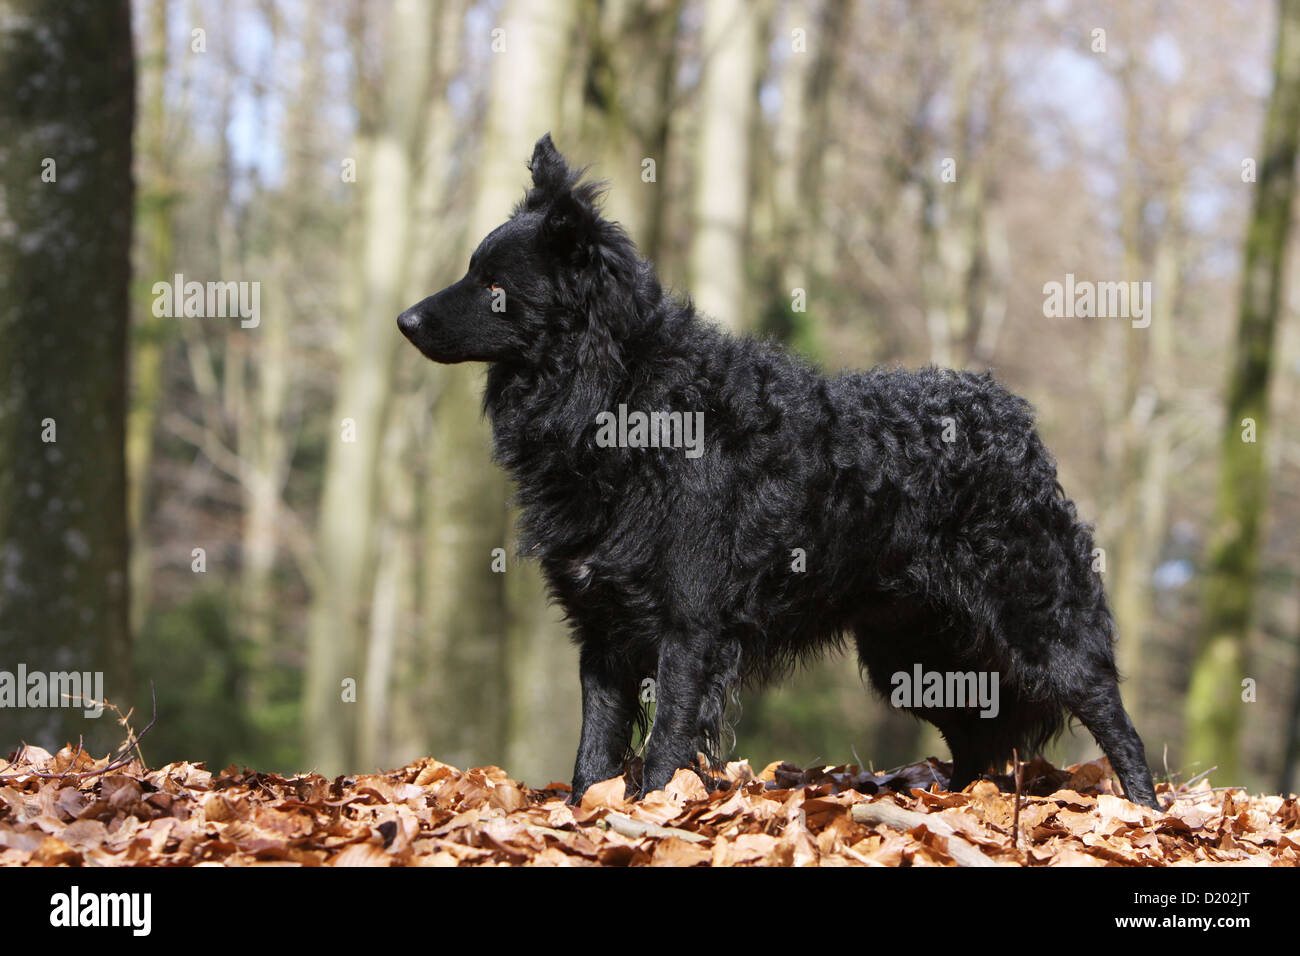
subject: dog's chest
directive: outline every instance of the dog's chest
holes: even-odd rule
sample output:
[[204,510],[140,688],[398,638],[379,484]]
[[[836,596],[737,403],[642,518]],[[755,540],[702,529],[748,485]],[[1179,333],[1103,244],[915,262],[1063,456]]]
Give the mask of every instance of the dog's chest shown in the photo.
[[637,574],[595,553],[543,562],[543,568],[557,597],[569,612],[586,620],[606,613],[617,618],[622,610],[632,606],[644,599],[643,588],[637,586]]
[[578,589],[587,588],[594,580],[594,569],[589,555],[581,558],[569,560],[566,572],[571,584]]

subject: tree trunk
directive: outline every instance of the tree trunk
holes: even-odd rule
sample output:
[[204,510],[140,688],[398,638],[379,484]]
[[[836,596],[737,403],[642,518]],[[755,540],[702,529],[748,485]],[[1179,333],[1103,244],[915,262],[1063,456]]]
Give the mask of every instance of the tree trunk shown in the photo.
[[[799,0],[784,7],[781,28],[775,42],[784,52],[780,82],[781,106],[771,135],[771,218],[765,271],[770,278],[763,289],[768,301],[762,311],[762,330],[812,356],[817,352],[815,317],[824,306],[818,287],[822,278],[816,258],[817,237],[826,229],[822,216],[826,180],[822,167],[833,111],[839,104],[829,92],[843,53],[847,4],[828,4],[816,18],[808,1]],[[795,309],[795,289],[804,290],[803,309]],[[801,43],[796,46],[794,30],[802,30]]]
[[[1106,385],[1108,420],[1107,435],[1114,439],[1117,465],[1111,472],[1118,520],[1111,605],[1118,635],[1117,662],[1121,674],[1126,680],[1124,699],[1131,715],[1139,717],[1143,708],[1141,696],[1144,633],[1141,624],[1147,582],[1139,555],[1140,549],[1138,511],[1145,461],[1145,433],[1153,406],[1139,402],[1139,384],[1150,379],[1150,329],[1135,329],[1127,322],[1110,320],[1101,333],[1109,343],[1104,359],[1121,361],[1120,387],[1115,389],[1112,376]],[[1141,95],[1142,87],[1134,58],[1126,58],[1118,74],[1125,110],[1127,164],[1120,195],[1124,281],[1138,281],[1145,271],[1141,224],[1148,197],[1143,185],[1141,135],[1144,124]]]
[[[1270,440],[1267,400],[1275,337],[1282,305],[1300,124],[1300,0],[1281,0],[1274,68],[1275,84],[1268,110],[1253,209],[1245,242],[1238,331],[1227,393],[1227,418],[1221,444],[1221,462],[1212,536],[1209,543],[1202,637],[1194,660],[1187,703],[1188,734],[1185,758],[1188,768],[1219,766],[1218,784],[1240,785],[1239,731],[1242,721],[1242,685],[1258,566],[1260,522],[1267,494],[1263,442]],[[1243,440],[1246,419],[1253,421],[1256,441]]]
[[152,282],[171,278],[173,238],[172,208],[176,195],[172,179],[164,92],[167,67],[168,0],[153,0],[148,13],[149,50],[141,59],[141,88],[144,99],[139,134],[143,186],[139,191],[139,223],[142,273],[136,277],[132,319],[130,397],[126,433],[126,452],[128,475],[128,520],[132,548],[130,584],[133,632],[138,630],[148,609],[152,574],[152,556],[145,534],[149,466],[153,457],[154,433],[162,391],[162,362],[167,320],[152,316]]
[[344,696],[345,681],[355,681],[357,698],[383,690],[363,685],[362,655],[374,561],[373,520],[375,512],[377,465],[390,406],[393,363],[400,340],[394,320],[404,305],[404,267],[408,260],[413,165],[420,152],[434,9],[423,0],[399,0],[391,9],[385,35],[384,80],[377,104],[363,93],[362,141],[356,155],[362,224],[361,254],[343,352],[344,365],[330,426],[331,435],[318,531],[321,577],[312,601],[304,706],[307,753],[314,769],[328,775],[356,768],[358,716],[354,701]]
[[[1278,791],[1285,794],[1295,792],[1297,784],[1296,777],[1297,766],[1300,765],[1300,654],[1298,654],[1296,673],[1289,710],[1278,785]],[[1296,638],[1296,648],[1300,651],[1300,638]]]
[[[429,601],[429,644],[438,679],[429,738],[435,755],[456,765],[508,764],[514,775],[532,779],[542,767],[549,774],[569,761],[576,736],[577,691],[576,659],[563,630],[554,624],[537,567],[515,557],[507,478],[491,460],[491,435],[481,411],[484,372],[480,366],[457,365],[441,371],[429,470],[426,596]],[[460,264],[480,240],[507,218],[526,181],[525,165],[537,137],[550,129],[565,149],[563,106],[565,65],[571,58],[577,7],[572,0],[511,0],[498,23],[505,49],[493,55],[478,167],[479,180]],[[493,572],[493,550],[504,549],[506,572]],[[546,688],[541,711],[531,690]]]
[[752,173],[752,124],[755,120],[768,3],[746,3],[741,0],[716,0],[705,5],[701,55],[702,69],[698,99],[697,149],[694,160],[694,236],[690,264],[690,288],[696,305],[706,315],[734,331],[753,324],[746,313],[747,259]]
[[[430,597],[423,556],[434,544],[425,534],[423,506],[430,481],[426,451],[431,442],[431,408],[437,392],[438,370],[412,348],[399,345],[394,387],[395,399],[384,444],[376,518],[377,556],[366,667],[368,694],[363,704],[358,763],[364,767],[395,767],[432,751],[431,701],[438,697],[442,662],[430,650],[431,635],[422,622]],[[422,138],[413,189],[410,249],[419,250],[406,269],[403,303],[413,303],[450,282],[461,265],[462,231],[454,224],[463,222],[466,206],[460,201],[465,173],[458,173],[455,151],[466,134],[453,120],[445,91],[459,70],[460,30],[464,15],[464,0],[443,0],[435,5],[434,40]]]
[[[583,38],[587,47],[586,80],[583,87],[583,129],[581,139],[586,161],[595,160],[591,174],[610,183],[605,202],[606,216],[621,223],[646,256],[652,258],[659,241],[666,185],[668,128],[673,108],[672,89],[676,65],[676,29],[682,0],[651,0],[647,4],[625,0],[584,0]],[[655,162],[655,182],[643,182],[643,164],[647,157]]]
[[[38,0],[1,0],[0,5],[0,235],[0,562],[0,666],[9,671],[21,662],[31,671],[103,671],[103,696],[122,705],[130,700],[127,501],[125,452],[126,376],[133,182],[131,169],[135,82],[129,0],[70,0],[56,5]],[[79,709],[57,700],[54,706],[3,710],[2,747],[27,739],[53,749],[85,733],[88,748],[101,752],[122,739],[112,718],[88,722]]]

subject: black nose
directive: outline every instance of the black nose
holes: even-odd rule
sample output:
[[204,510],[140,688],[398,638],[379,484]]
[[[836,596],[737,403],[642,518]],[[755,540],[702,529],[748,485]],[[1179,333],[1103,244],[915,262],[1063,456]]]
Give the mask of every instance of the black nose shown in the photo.
[[405,336],[409,337],[413,335],[420,323],[419,315],[413,310],[408,310],[399,315],[397,321],[398,327]]

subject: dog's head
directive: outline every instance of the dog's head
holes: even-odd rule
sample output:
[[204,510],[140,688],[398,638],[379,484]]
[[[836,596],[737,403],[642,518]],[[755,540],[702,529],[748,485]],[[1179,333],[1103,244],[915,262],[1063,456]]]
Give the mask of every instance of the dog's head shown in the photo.
[[635,248],[620,226],[603,218],[598,207],[600,184],[581,181],[582,170],[572,171],[547,134],[537,142],[530,165],[533,186],[508,220],[484,238],[470,258],[468,271],[461,280],[406,310],[398,318],[399,329],[426,357],[445,364],[474,361],[528,364],[568,339],[579,362],[618,360],[617,338],[635,314],[635,292],[639,265]]

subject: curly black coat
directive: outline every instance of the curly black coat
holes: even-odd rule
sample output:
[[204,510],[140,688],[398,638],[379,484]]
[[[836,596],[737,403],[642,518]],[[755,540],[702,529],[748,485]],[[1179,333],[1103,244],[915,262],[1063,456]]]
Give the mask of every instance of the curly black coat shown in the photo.
[[[691,304],[667,295],[622,228],[600,216],[598,188],[568,167],[547,136],[538,142],[531,163],[533,186],[509,219],[478,246],[464,279],[402,313],[399,328],[427,357],[439,362],[490,362],[485,399],[498,459],[518,483],[524,551],[539,557],[553,596],[567,612],[580,648],[583,722],[572,790],[575,801],[591,783],[620,774],[639,712],[638,687],[645,675],[657,677],[657,710],[645,760],[643,792],[659,788],[701,751],[717,759],[728,691],[739,682],[775,677],[806,656],[854,636],[861,662],[878,691],[888,694],[894,673],[973,671],[997,674],[1000,712],[991,719],[968,707],[909,707],[941,730],[953,752],[955,789],[1013,753],[1032,754],[1061,730],[1066,712],[1076,714],[1107,753],[1130,800],[1157,805],[1142,743],[1122,706],[1112,648],[1112,622],[1094,562],[1092,537],[1057,482],[1055,464],[1034,430],[1031,407],[987,376],[941,369],[880,369],[828,378],[783,349],[726,333],[698,318]],[[627,410],[704,413],[703,454],[690,458],[681,448],[605,447],[596,439],[600,414]]]

